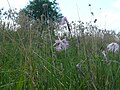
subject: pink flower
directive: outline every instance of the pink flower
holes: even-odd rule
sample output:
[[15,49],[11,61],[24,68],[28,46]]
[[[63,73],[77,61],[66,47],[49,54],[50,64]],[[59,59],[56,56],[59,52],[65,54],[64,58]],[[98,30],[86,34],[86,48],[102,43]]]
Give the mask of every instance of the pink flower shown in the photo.
[[61,20],[60,24],[63,25],[67,23],[68,23],[68,21],[66,17],[63,17]]
[[110,51],[115,52],[119,51],[119,45],[116,43],[111,43],[107,45],[107,51]]
[[66,37],[62,40],[63,44],[63,47],[65,50],[68,46],[69,45],[67,39],[66,41]]
[[66,36],[62,41],[59,36],[57,41],[56,39],[55,42],[53,46],[55,46],[55,49],[58,51],[62,50],[67,48],[68,46],[69,45],[67,39],[66,41]]

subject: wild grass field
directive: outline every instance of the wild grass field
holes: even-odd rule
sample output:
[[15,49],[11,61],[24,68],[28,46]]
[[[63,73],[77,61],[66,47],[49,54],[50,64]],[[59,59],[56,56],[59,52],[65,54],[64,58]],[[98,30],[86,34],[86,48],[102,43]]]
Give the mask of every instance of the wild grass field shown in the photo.
[[[27,30],[23,29],[19,29],[15,31],[10,30],[3,25],[2,26],[0,30],[0,90],[119,90],[120,88],[120,52],[115,53],[109,52],[107,56],[109,60],[107,63],[101,51],[105,48],[108,43],[115,42],[120,43],[115,37],[117,35],[119,39],[119,34],[113,34],[107,31],[103,31],[104,37],[102,38],[98,36],[100,32],[96,31],[98,32],[95,35],[82,33],[81,35],[77,36],[72,36],[68,35],[67,40],[69,41],[69,45],[67,49],[59,51],[56,51],[54,47],[53,46],[54,43],[57,38],[57,36],[53,35],[53,26],[48,25],[43,26],[39,26],[39,29],[33,30],[30,26]],[[39,30],[41,30],[45,32],[41,34]],[[62,39],[65,36],[61,36]],[[80,28],[79,31],[81,31]]]
[[[47,24],[33,21],[31,25],[31,21],[22,14],[21,19],[21,26],[15,28],[14,21],[12,26],[10,23],[6,23],[0,19],[0,76],[0,90],[120,90],[120,52],[110,52],[106,53],[108,61],[107,61],[102,53],[106,48],[108,44],[114,42],[120,44],[120,33],[116,33],[113,31],[109,31],[105,29],[101,29],[90,23],[84,23],[81,21],[69,23],[69,29],[67,25],[65,26],[61,26],[54,22],[48,22]],[[65,36],[69,44],[67,48],[62,50],[57,51],[54,45],[56,39],[58,41],[58,35],[63,40]]]

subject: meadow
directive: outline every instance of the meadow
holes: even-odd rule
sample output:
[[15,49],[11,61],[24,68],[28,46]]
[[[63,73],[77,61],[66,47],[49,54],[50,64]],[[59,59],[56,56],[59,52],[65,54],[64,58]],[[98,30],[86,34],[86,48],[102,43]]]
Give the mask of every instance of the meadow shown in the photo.
[[[52,22],[51,21],[48,25],[44,24],[44,25],[40,23],[28,24],[28,26],[27,26],[23,24],[23,27],[17,28],[17,30],[9,28],[6,23],[1,23],[0,30],[0,90],[119,90],[120,88],[120,52],[115,53],[111,52],[107,53],[108,61],[107,63],[102,53],[102,51],[106,48],[107,44],[111,43],[112,42],[117,42],[120,46],[120,36],[119,32],[117,35],[114,31],[109,31],[102,29],[97,28],[97,27],[92,25],[79,22],[79,24],[73,23],[75,22],[70,23],[72,27],[71,30],[72,34],[68,32],[66,33],[64,29],[68,30],[65,26],[61,28],[60,26]],[[61,38],[67,37],[66,38],[69,43],[69,45],[67,49],[59,51],[56,51],[53,45],[58,38],[57,37],[60,31],[61,33],[62,31]]]

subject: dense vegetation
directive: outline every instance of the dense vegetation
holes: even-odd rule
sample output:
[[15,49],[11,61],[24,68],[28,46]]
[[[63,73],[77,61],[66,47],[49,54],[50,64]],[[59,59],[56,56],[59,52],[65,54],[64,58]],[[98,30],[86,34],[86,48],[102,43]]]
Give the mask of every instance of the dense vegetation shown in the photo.
[[[23,15],[21,18],[22,23],[20,27],[14,28],[15,26],[10,27],[10,24],[5,23],[1,19],[0,28],[0,90],[56,90],[120,90],[120,52],[115,53],[109,52],[107,55],[109,61],[107,62],[102,54],[102,50],[106,49],[106,45],[112,42],[117,42],[120,46],[120,33],[117,34],[113,31],[109,31],[100,29],[95,26],[88,23],[83,23],[82,21],[69,23],[71,30],[71,34],[68,30],[66,26],[62,27],[56,22],[50,22],[47,24],[42,24],[41,22],[37,22],[31,23],[30,18]],[[69,46],[66,50],[56,51],[53,45],[54,44],[59,32],[62,32],[61,37],[67,36],[67,40],[69,41]]]

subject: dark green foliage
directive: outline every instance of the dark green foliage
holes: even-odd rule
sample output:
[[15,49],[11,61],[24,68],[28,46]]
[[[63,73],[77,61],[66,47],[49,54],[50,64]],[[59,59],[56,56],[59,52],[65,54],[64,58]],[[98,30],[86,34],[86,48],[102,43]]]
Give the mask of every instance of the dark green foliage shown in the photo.
[[62,13],[61,15],[60,10],[58,7],[58,3],[56,3],[56,0],[53,0],[52,2],[48,0],[34,0],[29,2],[31,3],[25,7],[25,8],[20,11],[21,12],[23,12],[31,18],[36,19],[42,20],[41,19],[41,15],[44,15],[46,17],[44,18],[49,18],[53,20],[56,20],[62,17]]

